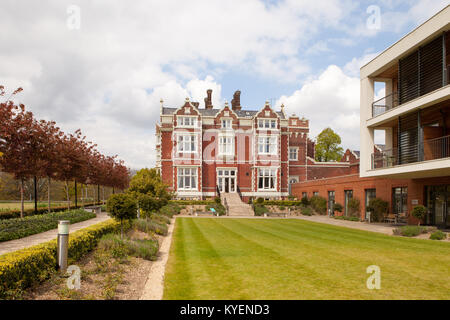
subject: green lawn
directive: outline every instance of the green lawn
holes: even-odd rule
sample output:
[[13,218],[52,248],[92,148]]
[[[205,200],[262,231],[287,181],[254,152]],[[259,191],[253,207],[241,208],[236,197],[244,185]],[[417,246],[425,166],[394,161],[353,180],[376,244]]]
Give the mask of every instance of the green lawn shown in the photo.
[[[165,278],[164,299],[450,299],[450,243],[397,237],[299,220],[275,219],[227,219],[205,218],[177,218]],[[368,290],[365,283],[370,275],[365,272],[368,265],[378,265],[381,269],[381,290]]]

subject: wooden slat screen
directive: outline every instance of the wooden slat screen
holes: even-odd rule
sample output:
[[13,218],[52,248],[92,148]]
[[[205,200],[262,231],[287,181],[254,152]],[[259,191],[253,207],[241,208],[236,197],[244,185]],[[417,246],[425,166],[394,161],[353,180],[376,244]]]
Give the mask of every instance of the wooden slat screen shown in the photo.
[[443,34],[399,61],[399,104],[403,104],[420,96],[426,94],[444,86],[443,76],[444,68],[444,58],[443,54],[444,50],[443,43],[444,45]]
[[401,164],[411,163],[419,161],[419,129],[418,131],[419,124],[418,119],[419,115],[417,111],[413,113],[399,117],[398,136],[398,163]]

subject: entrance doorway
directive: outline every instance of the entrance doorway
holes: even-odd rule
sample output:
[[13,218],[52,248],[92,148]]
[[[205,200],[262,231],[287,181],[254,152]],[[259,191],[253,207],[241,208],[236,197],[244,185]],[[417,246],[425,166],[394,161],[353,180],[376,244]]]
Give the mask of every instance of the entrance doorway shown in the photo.
[[335,191],[328,191],[328,215],[330,216],[334,216],[334,212],[335,196]]
[[217,185],[219,189],[220,192],[224,192],[227,193],[232,192],[236,192],[236,169],[221,169],[217,171]]
[[450,228],[450,185],[441,185],[439,186],[430,186],[426,187],[427,195],[427,205],[430,214],[427,217],[427,223],[433,225],[444,228]]
[[349,216],[349,210],[348,205],[351,198],[352,200],[353,196],[353,190],[346,190],[344,191],[345,197],[344,210],[344,214],[345,216]]

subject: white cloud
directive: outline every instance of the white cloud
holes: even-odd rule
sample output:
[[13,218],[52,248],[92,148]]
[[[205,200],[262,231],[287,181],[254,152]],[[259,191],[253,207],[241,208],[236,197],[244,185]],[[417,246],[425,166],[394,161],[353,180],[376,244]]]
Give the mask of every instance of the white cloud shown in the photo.
[[289,96],[283,96],[277,101],[277,105],[284,103],[288,115],[295,113],[296,115],[303,116],[310,120],[310,137],[315,138],[325,127],[330,127],[334,130],[341,136],[344,146],[354,149],[359,149],[359,88],[360,82],[359,77],[353,77],[345,74],[341,68],[335,65],[331,65],[317,77],[309,80],[298,90]]
[[352,76],[357,76],[359,77],[360,72],[360,68],[369,62],[376,57],[379,53],[368,53],[363,56],[358,58],[354,58],[344,66],[344,72]]
[[[103,2],[83,0],[75,1],[81,9],[81,30],[69,30],[66,24],[68,16],[66,10],[74,1],[62,0],[45,1],[45,4],[31,1],[3,0],[0,13],[0,41],[2,48],[0,55],[0,83],[11,90],[22,85],[24,91],[19,97],[38,117],[55,120],[65,130],[80,128],[106,152],[118,155],[133,167],[152,166],[154,162],[153,140],[155,123],[158,118],[161,97],[166,106],[176,107],[182,104],[187,95],[202,104],[208,88],[213,89],[213,104],[220,105],[223,101],[220,75],[232,69],[262,81],[291,85],[307,79],[304,86],[287,99],[288,110],[299,108],[296,112],[311,118],[314,134],[326,124],[354,123],[359,101],[359,82],[355,72],[362,61],[356,60],[343,67],[329,66],[320,76],[311,78],[312,67],[304,54],[311,46],[310,53],[324,52],[338,41],[342,47],[354,45],[357,38],[352,32],[365,15],[352,19],[352,15],[361,10],[358,2],[347,0],[285,0],[273,4],[260,0],[232,0],[152,1],[136,0],[131,4],[120,0]],[[410,11],[412,19],[420,19],[438,6],[428,0],[428,6],[418,2]],[[345,142],[356,144],[356,139],[343,128],[342,134]],[[385,1],[390,9],[394,12],[395,6]],[[317,42],[318,35],[325,39]],[[346,118],[338,118],[341,112]]]

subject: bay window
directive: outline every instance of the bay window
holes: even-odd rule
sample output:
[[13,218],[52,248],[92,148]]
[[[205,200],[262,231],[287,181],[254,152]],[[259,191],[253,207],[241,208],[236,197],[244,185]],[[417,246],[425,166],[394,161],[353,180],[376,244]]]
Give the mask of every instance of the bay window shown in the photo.
[[197,190],[197,168],[178,168],[177,171],[178,185],[178,189],[189,190]]
[[275,136],[265,136],[263,137],[258,137],[258,153],[261,154],[265,154],[276,155],[277,153],[277,137]]
[[276,190],[276,174],[277,170],[268,168],[268,169],[264,168],[260,168],[258,171],[258,189],[261,190]]

